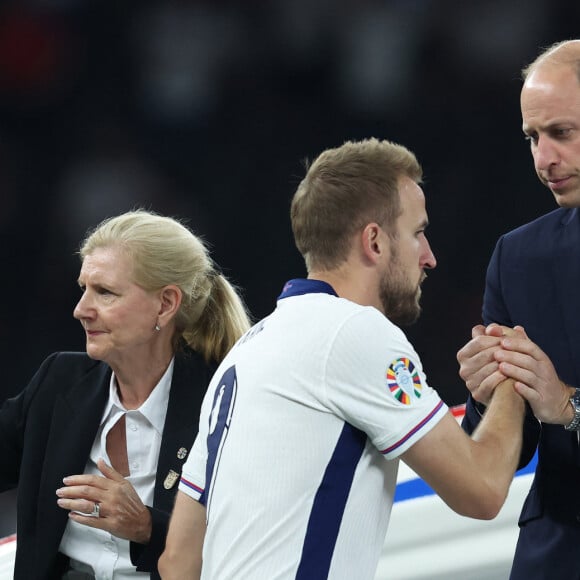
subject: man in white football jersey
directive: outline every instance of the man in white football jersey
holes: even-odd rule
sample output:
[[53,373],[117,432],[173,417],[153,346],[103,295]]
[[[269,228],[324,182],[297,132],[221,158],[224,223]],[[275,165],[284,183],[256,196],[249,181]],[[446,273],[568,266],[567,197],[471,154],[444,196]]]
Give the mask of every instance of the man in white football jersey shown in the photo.
[[370,139],[327,150],[314,161],[293,198],[291,214],[295,243],[307,262],[308,278],[291,280],[285,285],[274,312],[254,326],[232,349],[214,375],[203,404],[198,438],[184,467],[165,551],[158,565],[164,579],[267,580],[373,579],[384,540],[394,496],[399,458],[406,462],[458,513],[475,518],[492,519],[503,505],[520,452],[524,403],[507,380],[496,390],[485,416],[472,439],[463,432],[435,390],[428,386],[418,355],[398,325],[411,323],[418,317],[421,281],[437,263],[424,233],[428,222],[421,182],[422,171],[413,153],[395,143]]

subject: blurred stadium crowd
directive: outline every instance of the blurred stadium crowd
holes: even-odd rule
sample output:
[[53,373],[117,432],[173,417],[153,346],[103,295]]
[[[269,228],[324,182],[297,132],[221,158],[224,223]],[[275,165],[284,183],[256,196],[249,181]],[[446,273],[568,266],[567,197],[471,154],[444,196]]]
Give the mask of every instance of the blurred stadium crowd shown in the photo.
[[71,314],[79,293],[76,283],[79,265],[76,249],[86,229],[105,217],[139,206],[183,218],[212,244],[215,259],[241,288],[255,318],[268,314],[285,279],[302,275],[305,269],[292,243],[288,217],[289,201],[303,172],[303,160],[346,140],[373,136],[399,141],[415,151],[423,165],[431,225],[427,234],[440,263],[423,286],[424,317],[408,332],[423,359],[429,379],[450,405],[464,402],[466,393],[457,375],[455,352],[467,339],[472,325],[478,323],[485,268],[497,236],[554,207],[550,195],[538,182],[519,126],[519,71],[544,45],[577,35],[580,3],[560,0],[258,0],[6,0],[0,4],[0,244],[2,271],[0,329],[3,377],[0,399],[21,390],[46,355],[53,351],[83,349],[83,333]]

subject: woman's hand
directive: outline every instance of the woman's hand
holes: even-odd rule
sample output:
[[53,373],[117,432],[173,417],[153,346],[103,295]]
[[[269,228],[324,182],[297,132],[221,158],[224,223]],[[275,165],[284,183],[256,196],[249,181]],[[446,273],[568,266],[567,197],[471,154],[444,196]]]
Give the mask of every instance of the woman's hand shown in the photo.
[[[134,488],[123,476],[110,466],[105,463],[103,459],[99,459],[97,465],[102,475],[74,475],[63,478],[64,487],[57,489],[56,494],[58,498],[57,503],[61,508],[70,510],[69,517],[79,523],[91,527],[105,530],[118,537],[146,545],[151,535],[152,524],[150,512],[142,502]],[[94,510],[95,503],[99,505],[98,516],[90,515]]]

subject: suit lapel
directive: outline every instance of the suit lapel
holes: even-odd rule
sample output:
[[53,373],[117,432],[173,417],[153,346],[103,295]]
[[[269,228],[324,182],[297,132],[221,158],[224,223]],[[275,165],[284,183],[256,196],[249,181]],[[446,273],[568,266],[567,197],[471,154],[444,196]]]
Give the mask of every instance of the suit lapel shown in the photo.
[[570,350],[569,355],[574,364],[576,385],[580,385],[580,358],[577,353],[580,352],[580,299],[577,294],[580,287],[580,213],[578,208],[565,213],[553,242],[555,246],[553,268],[553,273],[559,304],[554,306],[554,315],[561,313],[563,325]]
[[156,477],[154,506],[159,509],[171,511],[173,507],[175,488],[178,484],[183,464],[188,456],[198,430],[199,415],[204,395],[215,367],[204,362],[200,355],[192,351],[176,355],[176,357],[166,418],[163,434]]
[[99,365],[66,393],[58,397],[55,403],[45,456],[46,460],[42,470],[42,480],[39,488],[38,509],[39,529],[48,529],[39,523],[43,521],[55,522],[49,536],[40,540],[54,546],[54,549],[45,550],[45,553],[56,553],[68,518],[68,511],[57,506],[55,493],[57,488],[62,487],[63,476],[83,473],[108,396],[110,369],[105,365]]

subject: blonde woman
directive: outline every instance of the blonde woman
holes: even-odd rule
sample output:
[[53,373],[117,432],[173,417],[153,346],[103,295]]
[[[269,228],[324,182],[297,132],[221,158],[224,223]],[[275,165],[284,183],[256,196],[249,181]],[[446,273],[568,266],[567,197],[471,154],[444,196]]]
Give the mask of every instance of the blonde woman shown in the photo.
[[86,333],[86,353],[56,353],[48,357],[20,395],[7,401],[0,411],[0,490],[18,487],[16,579],[49,578],[158,578],[156,563],[164,545],[166,531],[182,467],[196,436],[200,405],[214,369],[249,325],[246,310],[234,287],[215,268],[202,241],[177,220],[138,209],[107,220],[90,233],[81,246],[80,299],[73,312]]

